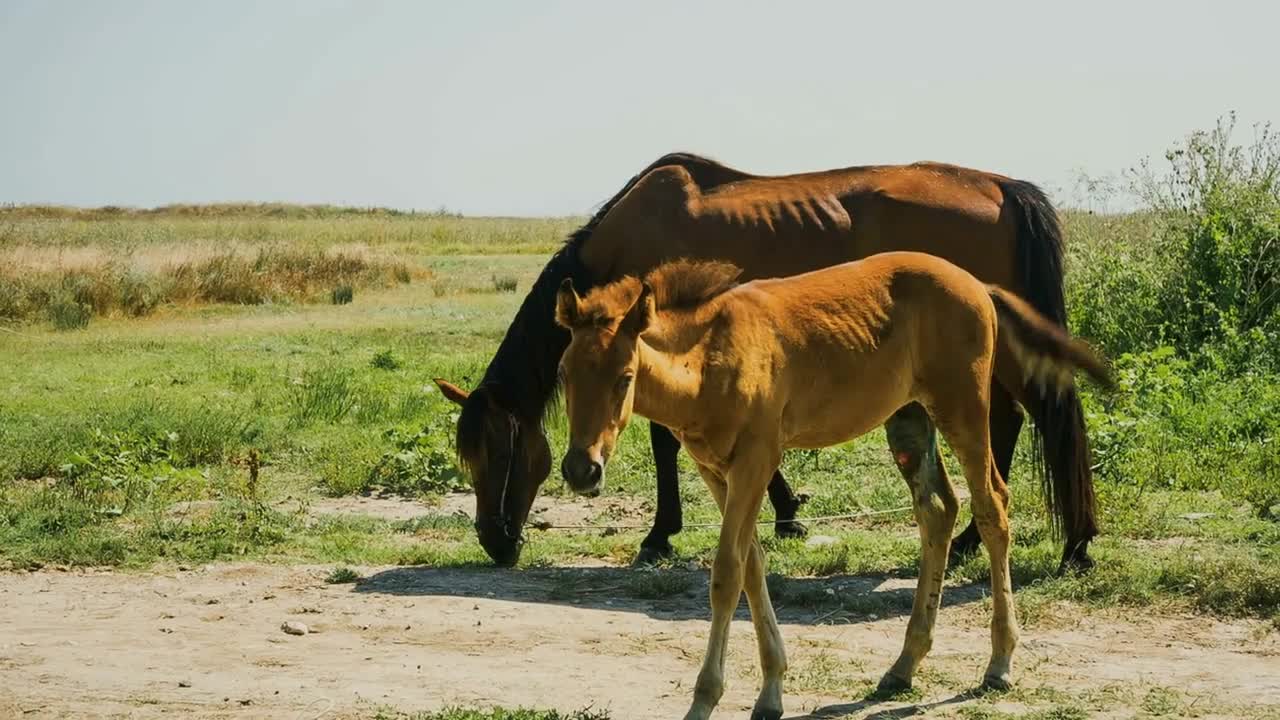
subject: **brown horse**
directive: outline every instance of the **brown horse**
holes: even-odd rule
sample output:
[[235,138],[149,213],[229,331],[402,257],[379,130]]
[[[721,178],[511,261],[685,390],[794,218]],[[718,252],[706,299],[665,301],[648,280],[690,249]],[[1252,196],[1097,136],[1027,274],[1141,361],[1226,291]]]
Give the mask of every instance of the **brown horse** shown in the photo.
[[[483,547],[498,564],[514,564],[522,544],[522,529],[538,489],[550,471],[551,457],[542,422],[557,392],[556,368],[569,336],[552,321],[557,286],[567,277],[583,290],[629,275],[642,275],[665,261],[681,257],[729,261],[744,269],[744,279],[788,276],[892,250],[914,250],[939,256],[1021,297],[1059,326],[1065,326],[1061,232],[1052,206],[1034,185],[993,174],[941,164],[864,167],[777,177],[753,176],[691,154],[665,155],[636,176],[551,258],[517,313],[478,387],[471,394],[440,380],[443,393],[463,406],[456,434],[460,460],[472,478],[477,498],[477,531]],[[992,392],[990,424],[997,469],[1007,478],[1022,420],[1019,402],[1035,419],[1037,462],[1055,525],[1066,531],[1063,565],[1091,565],[1086,548],[1096,529],[1088,447],[1080,402],[1071,389],[1059,397],[1015,379],[998,382]],[[669,537],[682,527],[675,458],[680,444],[659,424],[650,424],[658,481],[658,506],[654,526],[642,544],[640,560],[671,554]],[[912,405],[886,424],[892,454],[912,465],[934,446],[935,436],[921,408]],[[792,523],[799,503],[778,473],[768,487],[780,532],[800,530]],[[953,544],[955,554],[975,550],[980,539],[972,522]]]
[[[598,492],[610,453],[633,411],[672,430],[689,452],[722,511],[723,520],[711,578],[712,628],[688,718],[707,718],[722,695],[724,658],[730,621],[745,587],[756,632],[764,680],[752,718],[780,718],[785,652],[765,583],[765,564],[754,526],[766,488],[786,448],[823,448],[863,435],[909,403],[922,404],[963,466],[980,535],[990,557],[993,605],[992,654],[983,685],[1005,689],[1011,682],[1011,658],[1018,636],[1008,564],[1008,491],[994,464],[988,422],[993,372],[1010,384],[1031,379],[1058,393],[1070,388],[1075,367],[1107,383],[1107,369],[1091,351],[1009,292],[985,284],[946,260],[920,253],[894,252],[784,279],[760,280],[732,288],[739,269],[722,263],[676,263],[660,266],[642,282],[630,276],[580,298],[568,279],[559,293],[556,319],[572,333],[561,363],[571,440],[561,468],[568,485],[577,492]],[[930,456],[904,465],[922,543],[920,575],[902,654],[881,681],[884,688],[910,687],[914,672],[930,648],[958,503],[949,482]]]

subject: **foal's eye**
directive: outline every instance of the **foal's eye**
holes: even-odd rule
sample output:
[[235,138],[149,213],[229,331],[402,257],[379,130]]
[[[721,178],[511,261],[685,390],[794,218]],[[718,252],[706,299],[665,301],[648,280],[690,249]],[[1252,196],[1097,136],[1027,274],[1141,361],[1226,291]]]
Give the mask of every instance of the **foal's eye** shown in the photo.
[[618,392],[626,392],[632,381],[632,375],[623,375],[617,382],[617,388]]

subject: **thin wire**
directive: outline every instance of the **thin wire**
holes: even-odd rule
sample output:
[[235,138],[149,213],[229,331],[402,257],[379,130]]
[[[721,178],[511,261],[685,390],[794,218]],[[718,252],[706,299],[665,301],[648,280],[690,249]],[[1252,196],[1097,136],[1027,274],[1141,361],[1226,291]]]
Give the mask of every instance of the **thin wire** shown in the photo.
[[[535,530],[639,530],[650,529],[652,525],[618,524],[583,524],[563,525],[537,521],[529,524]],[[900,513],[905,511],[912,510],[914,506],[907,505],[883,510],[877,510],[838,515],[806,517],[795,518],[800,521],[813,522],[856,519]],[[683,524],[683,529],[694,529],[717,528],[721,527],[721,522],[706,523]],[[758,520],[757,525],[767,525],[774,524],[776,520]]]

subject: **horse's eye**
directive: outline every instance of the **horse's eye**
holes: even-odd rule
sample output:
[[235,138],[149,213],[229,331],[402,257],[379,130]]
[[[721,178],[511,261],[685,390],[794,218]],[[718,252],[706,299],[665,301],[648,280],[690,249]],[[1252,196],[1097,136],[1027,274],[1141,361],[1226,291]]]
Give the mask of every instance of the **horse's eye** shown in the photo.
[[617,382],[617,388],[619,392],[625,392],[629,387],[632,381],[632,375],[623,375]]

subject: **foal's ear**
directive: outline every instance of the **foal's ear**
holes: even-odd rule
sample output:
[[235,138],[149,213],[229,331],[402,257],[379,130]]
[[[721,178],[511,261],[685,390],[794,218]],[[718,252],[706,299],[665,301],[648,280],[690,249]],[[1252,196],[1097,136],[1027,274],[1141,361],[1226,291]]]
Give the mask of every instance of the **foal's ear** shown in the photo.
[[470,394],[466,391],[441,378],[434,378],[433,380],[446,398],[460,406],[464,405]]
[[628,334],[638,336],[651,326],[656,313],[654,297],[652,289],[648,282],[644,282],[639,296],[620,324],[621,330]]
[[581,299],[577,293],[570,278],[565,278],[561,284],[557,296],[555,319],[558,324],[567,329],[571,330],[579,325]]

